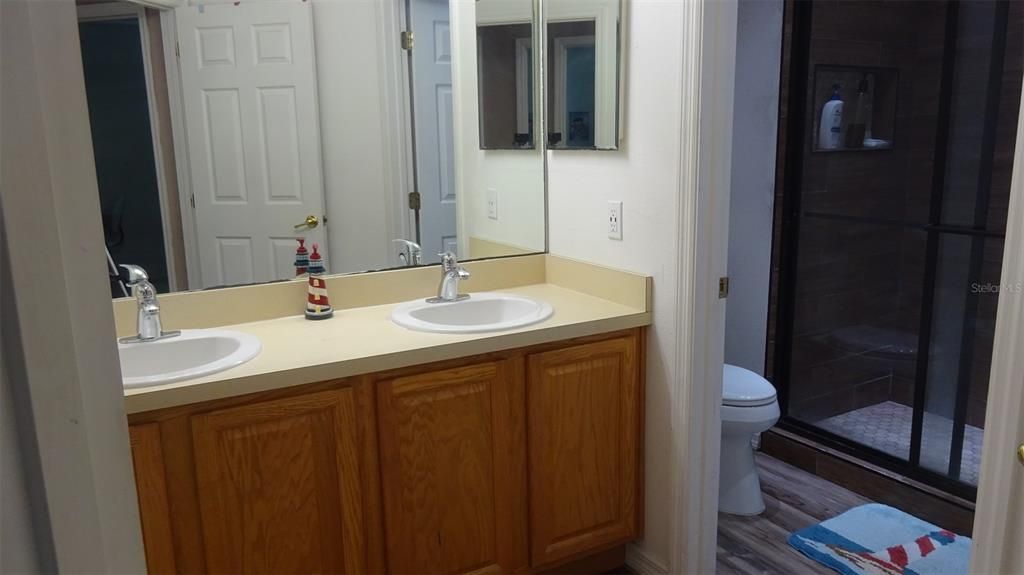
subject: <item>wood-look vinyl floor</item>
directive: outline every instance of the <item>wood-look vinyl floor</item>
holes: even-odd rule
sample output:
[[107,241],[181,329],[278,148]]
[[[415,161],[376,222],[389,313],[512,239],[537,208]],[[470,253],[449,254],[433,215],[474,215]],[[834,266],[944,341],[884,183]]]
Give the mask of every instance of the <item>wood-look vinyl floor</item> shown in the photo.
[[807,558],[787,544],[787,539],[792,532],[833,517],[853,507],[871,502],[865,498],[833,483],[758,452],[756,458],[766,502],[766,511],[757,517],[741,517],[719,513],[717,564],[717,575],[776,574],[780,575],[831,574],[835,572]]

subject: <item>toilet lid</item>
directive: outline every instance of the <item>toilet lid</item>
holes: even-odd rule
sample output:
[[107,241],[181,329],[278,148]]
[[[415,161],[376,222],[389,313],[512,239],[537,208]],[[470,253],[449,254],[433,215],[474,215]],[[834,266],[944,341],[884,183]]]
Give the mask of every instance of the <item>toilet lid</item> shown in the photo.
[[751,371],[734,365],[723,364],[723,405],[745,407],[757,406],[769,404],[776,400],[776,390],[766,379]]

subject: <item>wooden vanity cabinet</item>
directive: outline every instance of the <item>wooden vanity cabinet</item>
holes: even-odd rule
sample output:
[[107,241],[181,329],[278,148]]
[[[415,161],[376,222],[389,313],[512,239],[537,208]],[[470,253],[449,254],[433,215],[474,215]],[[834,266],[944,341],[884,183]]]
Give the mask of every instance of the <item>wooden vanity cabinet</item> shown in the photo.
[[529,505],[531,512],[531,563],[535,568],[634,538],[639,533],[641,422],[641,389],[638,339],[634,335],[539,352],[529,355],[527,377],[528,394]]
[[608,567],[592,560],[640,536],[643,375],[643,335],[640,329],[603,335],[139,414],[130,417],[130,430],[147,562],[150,573],[495,573],[538,573],[588,559],[597,571]]
[[366,381],[342,380],[169,409],[131,416],[130,428],[147,564],[149,573],[334,573],[357,574],[382,572],[382,552],[374,528],[379,522],[379,499],[372,394]]
[[465,574],[472,573],[513,573],[527,569],[528,561],[526,550],[527,525],[524,387],[521,358],[492,360],[434,371],[414,371],[377,381],[381,473],[389,573],[415,575],[427,573]]
[[294,396],[195,415],[191,418],[197,489],[208,571],[216,573],[365,573],[362,492],[353,389],[343,388]]

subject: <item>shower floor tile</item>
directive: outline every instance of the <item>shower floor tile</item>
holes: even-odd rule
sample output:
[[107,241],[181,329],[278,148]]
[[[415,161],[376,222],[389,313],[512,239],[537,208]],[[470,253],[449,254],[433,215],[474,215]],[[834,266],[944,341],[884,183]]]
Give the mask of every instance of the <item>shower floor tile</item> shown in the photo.
[[[830,417],[815,423],[818,427],[903,459],[909,458],[909,449],[913,412],[912,408],[895,402],[887,401]],[[944,474],[948,472],[950,443],[952,435],[953,421],[947,418],[926,412],[924,416],[921,455],[921,465],[926,468]],[[983,429],[968,425],[965,430],[960,472],[960,481],[977,486],[983,434]]]

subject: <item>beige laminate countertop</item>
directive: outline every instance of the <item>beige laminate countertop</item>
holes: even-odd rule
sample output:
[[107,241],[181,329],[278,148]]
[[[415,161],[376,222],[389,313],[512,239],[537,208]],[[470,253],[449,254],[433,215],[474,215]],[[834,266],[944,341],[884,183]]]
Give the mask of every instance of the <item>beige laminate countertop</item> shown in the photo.
[[244,365],[201,378],[125,391],[125,407],[129,414],[386,370],[643,326],[651,324],[650,312],[546,283],[493,291],[523,295],[552,304],[554,315],[543,322],[510,331],[473,334],[440,334],[411,331],[393,324],[388,317],[396,303],[335,311],[334,318],[323,321],[307,321],[301,315],[221,327],[255,335],[262,341],[262,352]]

